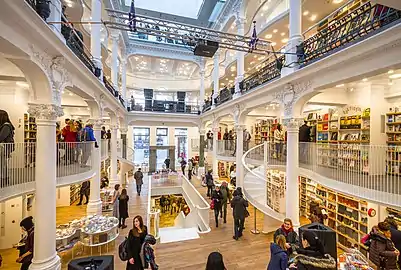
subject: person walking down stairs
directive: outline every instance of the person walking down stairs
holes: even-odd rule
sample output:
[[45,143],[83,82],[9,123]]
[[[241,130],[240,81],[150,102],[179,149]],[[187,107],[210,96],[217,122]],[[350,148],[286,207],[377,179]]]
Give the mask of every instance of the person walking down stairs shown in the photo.
[[141,190],[141,188],[143,184],[143,174],[141,170],[141,168],[137,168],[139,169],[135,172],[134,177],[135,181],[136,179],[136,184],[137,192],[138,196],[140,196]]

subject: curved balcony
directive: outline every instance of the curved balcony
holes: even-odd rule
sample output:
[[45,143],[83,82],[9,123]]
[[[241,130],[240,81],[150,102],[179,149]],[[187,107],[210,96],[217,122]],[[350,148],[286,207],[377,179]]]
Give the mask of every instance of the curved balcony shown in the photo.
[[[0,201],[6,200],[10,198],[35,191],[35,181],[36,143],[25,142],[27,143],[0,144],[0,173],[1,177],[0,186]],[[56,164],[57,186],[60,187],[83,181],[94,176],[93,165],[94,142],[81,142],[71,143],[57,142]]]
[[[334,144],[324,143],[300,143],[299,148],[299,174],[311,179],[331,189],[359,198],[387,205],[397,206],[401,205],[401,176],[399,168],[399,149],[393,146],[379,145],[368,145],[349,143]],[[273,185],[266,179],[266,173],[268,169],[286,170],[286,159],[287,151],[285,143],[280,149],[273,143],[267,142],[263,145],[258,145],[247,152],[243,157],[243,163],[247,172],[244,178],[244,190],[251,203],[266,214],[277,219],[284,214],[273,210],[273,205],[269,205],[269,186]]]

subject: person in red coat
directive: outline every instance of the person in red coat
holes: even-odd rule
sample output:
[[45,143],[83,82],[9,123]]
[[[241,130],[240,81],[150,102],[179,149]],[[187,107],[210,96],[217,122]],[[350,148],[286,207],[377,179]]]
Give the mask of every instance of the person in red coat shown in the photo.
[[69,162],[70,164],[75,162],[75,150],[77,137],[77,133],[76,131],[73,122],[75,121],[68,119],[65,120],[66,125],[62,130],[62,135],[66,144],[66,149],[65,158],[66,162]]

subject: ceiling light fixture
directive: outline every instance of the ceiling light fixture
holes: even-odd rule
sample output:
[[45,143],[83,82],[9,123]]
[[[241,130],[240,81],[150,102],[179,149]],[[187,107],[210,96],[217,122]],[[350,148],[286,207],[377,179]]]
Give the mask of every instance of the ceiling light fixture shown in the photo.
[[273,38],[272,37],[272,35],[270,34],[268,34],[264,37],[267,39]]
[[333,0],[333,4],[339,4],[343,2],[343,0]]
[[278,31],[279,30],[275,29],[274,28],[273,33],[277,33]]
[[399,74],[394,74],[389,76],[390,79],[397,79],[401,78],[401,73]]
[[317,15],[313,14],[310,18],[311,21],[315,21],[317,17]]
[[394,70],[390,70],[389,69],[388,74],[393,74],[394,72]]
[[272,46],[276,46],[276,42],[272,42],[271,44]]
[[303,16],[305,16],[309,15],[309,10],[308,12],[307,10],[303,12]]
[[366,78],[363,78],[362,81],[365,82],[369,79]]
[[281,36],[284,36],[285,34],[285,32],[283,32],[282,31]]
[[73,96],[73,93],[70,92],[69,95],[72,96]]
[[262,9],[263,11],[267,11],[268,10],[268,6],[266,5],[264,5]]
[[288,42],[288,38],[284,38],[286,39],[282,39],[281,42],[283,43],[287,43]]
[[345,86],[343,85],[345,84],[340,84],[335,86],[338,88]]

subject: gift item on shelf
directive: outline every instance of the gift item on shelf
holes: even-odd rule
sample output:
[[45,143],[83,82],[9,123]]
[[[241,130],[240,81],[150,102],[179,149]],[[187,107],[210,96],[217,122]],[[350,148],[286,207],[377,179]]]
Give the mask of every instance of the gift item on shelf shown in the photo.
[[102,212],[108,212],[113,210],[113,203],[112,198],[113,200],[113,195],[114,189],[108,188],[104,188],[106,189],[101,189],[100,194],[101,199],[102,203]]
[[373,270],[373,268],[369,266],[369,262],[368,260],[359,250],[351,248],[347,248],[344,253],[339,256],[339,269],[344,270]]

